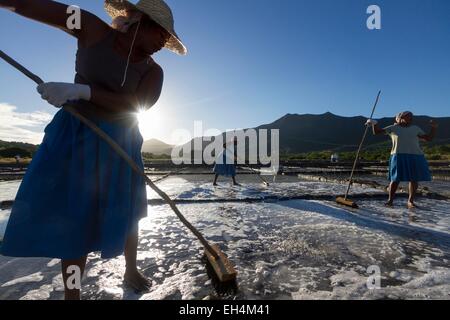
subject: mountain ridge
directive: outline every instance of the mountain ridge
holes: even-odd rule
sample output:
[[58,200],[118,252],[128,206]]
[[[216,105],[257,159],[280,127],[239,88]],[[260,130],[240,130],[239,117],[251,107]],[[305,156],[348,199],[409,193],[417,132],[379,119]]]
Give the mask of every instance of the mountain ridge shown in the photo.
[[156,139],[150,139],[143,142],[142,151],[144,153],[150,153],[156,155],[170,155],[172,150],[174,146],[168,144],[160,140]]
[[[319,151],[333,151],[338,152],[351,151],[355,150],[360,141],[365,129],[364,124],[367,118],[361,115],[348,117],[334,114],[330,112],[320,114],[303,114],[289,113],[270,123],[261,125],[257,127],[243,130],[254,129],[280,129],[280,153],[305,153]],[[439,126],[435,140],[429,145],[441,145],[450,143],[450,117],[431,117],[419,115],[414,117],[414,123],[427,132],[430,130],[429,120],[433,119],[438,121]],[[166,143],[157,139],[150,139],[143,142],[142,152],[157,155],[170,155],[174,146]],[[390,143],[390,139],[385,136],[374,136],[370,133],[367,137],[365,148],[387,148]],[[0,149],[15,147],[20,147],[33,153],[38,146],[19,142],[8,142],[0,140]],[[378,119],[380,126],[384,127],[394,123],[394,117],[385,117]],[[200,144],[204,148],[211,142],[204,142]],[[193,141],[200,138],[196,138],[188,142],[193,146]],[[221,134],[224,138],[225,133]]]
[[[320,114],[293,114],[289,113],[271,123],[261,125],[252,129],[280,129],[280,153],[303,153],[319,151],[332,151],[341,152],[354,150],[359,144],[365,129],[365,124],[367,117],[361,115],[348,117],[336,115],[330,112]],[[419,115],[414,117],[414,124],[419,126],[427,133],[430,129],[429,121],[433,119],[438,121],[439,127],[435,141],[430,145],[438,145],[450,143],[450,117],[431,117]],[[382,145],[390,142],[389,138],[385,136],[375,136],[371,133],[367,136],[366,147]],[[394,123],[394,117],[385,117],[378,119],[380,126],[385,127]],[[203,149],[208,144],[204,142]],[[226,136],[223,132],[222,137]],[[193,140],[187,143],[193,143]]]

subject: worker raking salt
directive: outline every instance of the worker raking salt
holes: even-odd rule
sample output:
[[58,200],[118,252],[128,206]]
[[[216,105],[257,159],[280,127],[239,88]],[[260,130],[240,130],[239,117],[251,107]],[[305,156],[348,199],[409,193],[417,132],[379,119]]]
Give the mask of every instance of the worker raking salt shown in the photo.
[[[90,129],[69,113],[61,108],[45,130],[45,137],[30,166],[17,194],[0,253],[7,256],[30,257],[49,257],[62,259],[62,273],[66,286],[69,266],[78,266],[83,273],[88,253],[99,250],[103,258],[112,258],[125,253],[126,267],[124,281],[138,291],[147,291],[152,283],[138,271],[136,262],[138,238],[138,221],[147,214],[147,203],[145,179],[131,169],[124,160]],[[143,171],[141,152],[143,139],[139,131],[136,115],[139,107],[149,109],[159,100],[163,82],[163,72],[161,67],[152,60],[151,55],[165,47],[179,54],[186,54],[186,49],[175,33],[172,12],[162,0],[142,0],[136,5],[123,1],[105,1],[105,8],[113,19],[113,26],[108,25],[93,14],[85,11],[81,12],[82,29],[69,30],[66,24],[67,5],[48,0],[0,0],[0,7],[9,9],[20,15],[61,29],[78,39],[75,83],[43,83],[38,86],[38,91],[45,100],[59,108],[68,102],[73,102],[80,114],[92,121],[118,143]],[[80,290],[65,288],[65,299],[80,299]]]
[[392,207],[394,204],[394,198],[400,182],[409,182],[409,197],[407,207],[410,209],[416,208],[415,198],[419,182],[430,181],[432,180],[428,164],[420,145],[420,140],[431,142],[434,139],[438,125],[435,121],[431,120],[431,130],[428,135],[419,127],[413,124],[413,113],[408,111],[397,114],[395,124],[384,128],[379,128],[376,120],[368,120],[366,124],[373,127],[373,134],[385,134],[391,137],[393,145],[389,162],[389,178],[390,182],[389,191],[389,198],[385,206]]
[[234,186],[240,186],[236,180],[236,168],[235,164],[237,161],[237,143],[238,143],[237,139],[232,140],[234,141],[224,143],[222,152],[217,156],[216,163],[213,170],[214,174],[215,174],[213,184],[215,186],[219,185],[217,183],[219,176],[231,177]]

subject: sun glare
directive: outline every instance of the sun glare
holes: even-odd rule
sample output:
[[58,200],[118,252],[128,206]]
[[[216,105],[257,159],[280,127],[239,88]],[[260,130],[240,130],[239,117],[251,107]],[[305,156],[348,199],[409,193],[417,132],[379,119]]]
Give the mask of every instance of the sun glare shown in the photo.
[[163,115],[159,108],[153,108],[146,111],[143,107],[139,113],[138,111],[137,118],[138,118],[140,131],[145,141],[153,138],[160,139],[163,134],[163,124],[165,120]]

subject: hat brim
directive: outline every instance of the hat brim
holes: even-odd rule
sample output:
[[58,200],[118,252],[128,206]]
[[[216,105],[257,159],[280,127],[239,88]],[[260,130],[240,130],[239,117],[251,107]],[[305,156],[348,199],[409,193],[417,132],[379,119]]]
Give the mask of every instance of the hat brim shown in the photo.
[[[128,10],[135,10],[139,11],[148,16],[153,20],[152,17],[147,14],[130,2],[125,0],[121,1],[122,0],[105,0],[104,7],[105,10],[112,19],[113,19],[119,16],[125,16]],[[171,51],[172,51],[180,55],[187,55],[187,49],[182,42],[178,36],[175,32],[161,26],[171,35],[169,39],[166,43],[164,47]]]

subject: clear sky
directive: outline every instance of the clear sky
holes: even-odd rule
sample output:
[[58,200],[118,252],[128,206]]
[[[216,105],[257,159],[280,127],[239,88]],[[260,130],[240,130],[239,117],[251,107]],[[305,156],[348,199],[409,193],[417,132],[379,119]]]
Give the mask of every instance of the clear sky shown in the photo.
[[[174,12],[176,29],[190,51],[188,56],[181,57],[166,51],[158,53],[154,58],[165,69],[165,84],[160,102],[145,117],[141,129],[145,139],[155,137],[171,143],[171,132],[181,127],[193,131],[194,120],[202,120],[205,128],[229,129],[251,127],[271,122],[288,113],[308,113],[319,114],[329,111],[343,116],[368,115],[378,90],[383,90],[383,96],[376,117],[391,116],[402,109],[433,116],[450,116],[450,0],[386,0],[382,1],[350,0],[167,0]],[[60,31],[25,19],[5,10],[0,10],[0,49],[6,52],[48,81],[73,81],[76,40]],[[33,83],[0,61],[0,139],[41,142],[43,129],[57,110],[40,100]],[[77,5],[94,13],[109,22],[101,0],[70,0],[61,2]],[[372,3],[381,7],[382,30],[368,30],[366,9]]]

